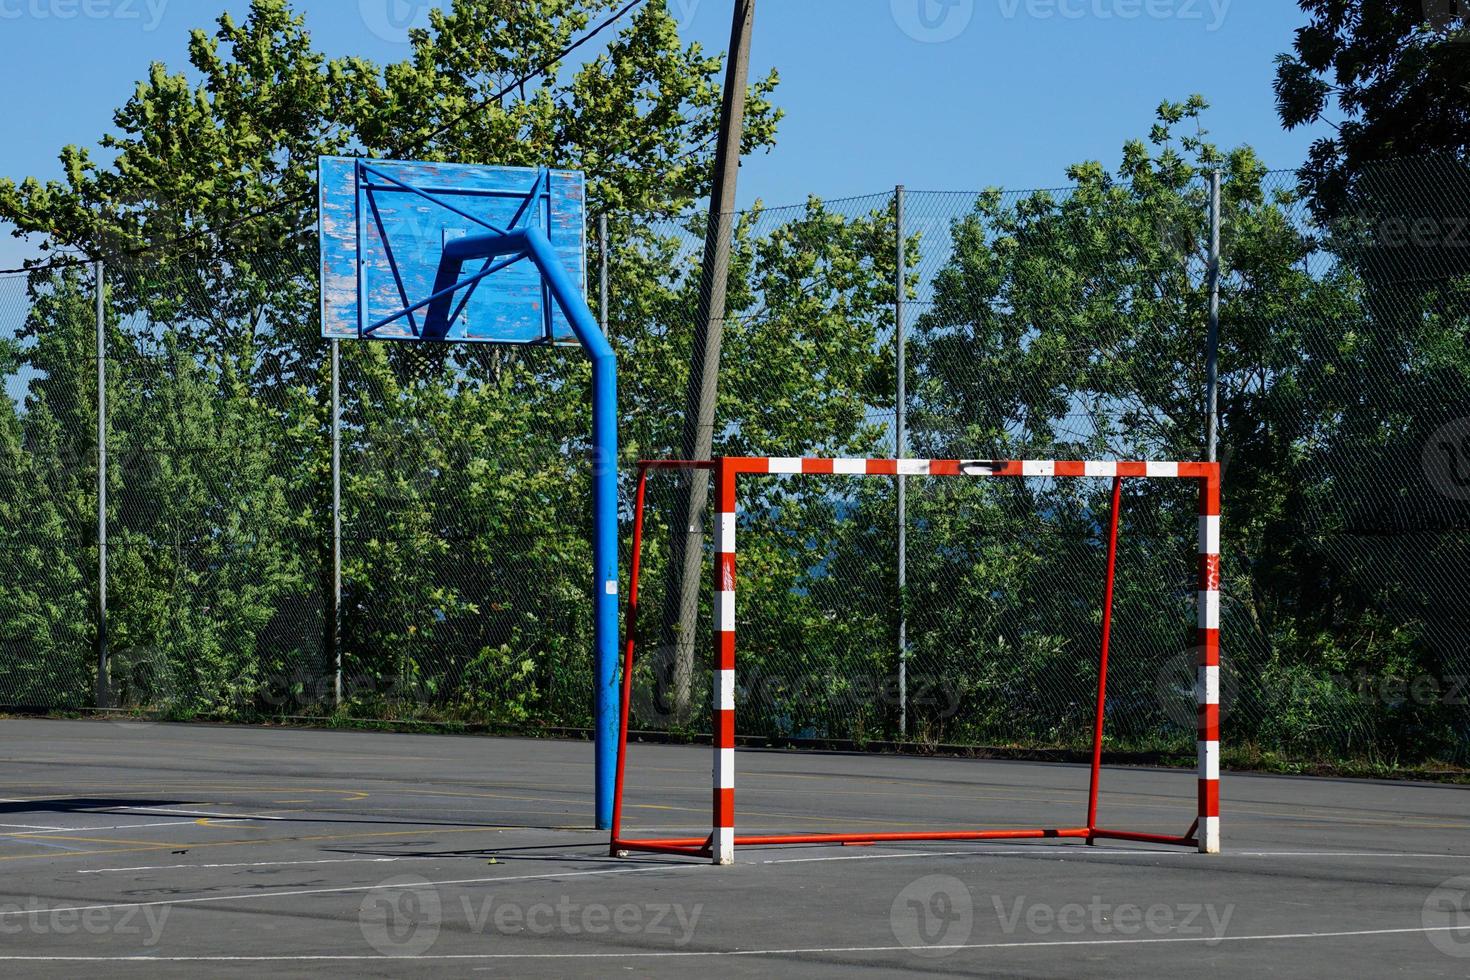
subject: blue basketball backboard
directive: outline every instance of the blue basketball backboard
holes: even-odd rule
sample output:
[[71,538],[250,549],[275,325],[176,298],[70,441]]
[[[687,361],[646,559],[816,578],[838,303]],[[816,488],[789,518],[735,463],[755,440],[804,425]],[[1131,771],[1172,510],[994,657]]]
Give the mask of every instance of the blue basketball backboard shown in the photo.
[[325,156],[319,163],[319,211],[322,336],[343,339],[435,340],[515,344],[578,343],[573,330],[534,263],[520,260],[477,260],[464,268],[451,295],[437,281],[446,244],[459,239],[533,226],[548,237],[561,265],[583,296],[586,291],[585,198],[583,175],[572,171],[424,162],[379,161]]

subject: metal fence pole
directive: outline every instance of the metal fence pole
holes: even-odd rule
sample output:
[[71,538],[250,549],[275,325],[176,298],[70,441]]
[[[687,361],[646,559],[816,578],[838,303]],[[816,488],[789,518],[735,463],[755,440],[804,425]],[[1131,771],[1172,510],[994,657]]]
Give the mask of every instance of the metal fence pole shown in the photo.
[[98,585],[97,673],[95,698],[97,707],[106,708],[112,705],[109,659],[107,601],[108,564],[107,517],[107,425],[105,267],[103,260],[97,260],[94,267],[95,275],[94,283],[96,312],[97,409]]
[[1208,275],[1209,279],[1209,316],[1207,348],[1207,459],[1211,462],[1218,462],[1219,417],[1218,412],[1218,397],[1219,377],[1218,358],[1220,319],[1221,253],[1221,173],[1216,169],[1210,175],[1210,242]]
[[337,338],[330,341],[331,355],[332,522],[332,591],[330,632],[334,662],[334,707],[341,707],[342,701],[341,599],[342,595],[341,474],[340,379],[340,347]]
[[599,251],[600,255],[599,270],[599,317],[601,330],[605,338],[609,336],[609,298],[610,252],[607,218],[606,214],[599,214],[598,221]]
[[[896,264],[895,291],[895,312],[897,376],[896,409],[896,458],[906,458],[906,324],[905,320],[906,284],[905,186],[899,184],[895,191]],[[898,649],[898,673],[900,712],[900,734],[907,734],[907,639],[906,486],[905,476],[896,477],[897,514],[897,579],[899,598]]]

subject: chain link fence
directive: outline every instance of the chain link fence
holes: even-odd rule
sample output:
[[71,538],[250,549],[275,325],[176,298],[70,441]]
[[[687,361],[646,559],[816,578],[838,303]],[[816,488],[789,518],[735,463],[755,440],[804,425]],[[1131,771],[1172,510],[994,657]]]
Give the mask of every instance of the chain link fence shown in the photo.
[[[529,730],[584,729],[591,723],[589,372],[575,349],[325,343],[317,338],[314,251],[308,244],[219,263],[158,256],[107,263],[102,280],[107,452],[99,457],[96,267],[84,264],[0,278],[0,341],[7,380],[0,557],[0,703],[39,708],[115,707],[189,717],[325,716],[470,723]],[[1430,158],[1367,173],[1331,214],[1312,211],[1291,175],[1227,161],[1222,210],[1221,458],[1225,468],[1224,738],[1238,760],[1423,764],[1470,762],[1470,659],[1458,636],[1466,602],[1457,577],[1470,555],[1470,230],[1470,181],[1460,163]],[[1053,191],[888,194],[742,213],[736,225],[715,452],[736,455],[957,458],[1202,459],[1211,212],[1207,182],[1187,167],[1131,182],[1095,174]],[[1090,740],[1111,486],[1103,480],[957,481],[874,478],[753,479],[741,499],[740,732],[758,737],[1076,750]],[[1108,725],[1113,750],[1187,754],[1193,746],[1194,503],[1190,488],[1137,480],[1124,493]],[[635,460],[677,456],[697,307],[705,217],[608,217],[606,322],[619,357],[625,516],[630,518]],[[668,612],[676,475],[658,474],[651,482],[633,719],[639,728],[697,733],[707,725],[708,653],[683,666]],[[333,381],[339,391],[340,537],[333,511]],[[708,632],[708,582],[698,636]]]

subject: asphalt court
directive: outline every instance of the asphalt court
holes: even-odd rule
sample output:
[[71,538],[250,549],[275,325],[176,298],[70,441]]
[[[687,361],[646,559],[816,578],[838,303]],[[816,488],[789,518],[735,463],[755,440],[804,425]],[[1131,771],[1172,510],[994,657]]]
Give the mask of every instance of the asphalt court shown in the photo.
[[[0,973],[30,976],[261,976],[772,976],[868,975],[1102,977],[1160,976],[1207,970],[1224,976],[1470,976],[1470,817],[1465,786],[1227,774],[1223,787],[1224,855],[1148,846],[1046,842],[741,849],[730,869],[670,857],[609,858],[605,834],[591,829],[592,746],[581,742],[18,718],[0,725]],[[736,816],[743,833],[1075,825],[1086,800],[1085,766],[850,754],[741,751]],[[701,746],[634,745],[630,751],[628,831],[645,837],[703,833],[708,829],[710,749]],[[1105,769],[1101,815],[1107,825],[1179,834],[1192,818],[1193,773],[1141,769]]]

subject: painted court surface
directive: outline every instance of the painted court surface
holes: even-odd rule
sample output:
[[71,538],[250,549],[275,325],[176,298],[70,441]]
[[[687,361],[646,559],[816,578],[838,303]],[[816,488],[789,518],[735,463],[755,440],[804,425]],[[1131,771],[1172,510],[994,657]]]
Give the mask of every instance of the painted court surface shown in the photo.
[[[0,732],[0,974],[36,976],[725,976],[915,975],[1105,977],[1182,976],[1470,976],[1470,789],[1454,786],[1226,775],[1223,855],[1142,846],[1051,842],[741,849],[731,869],[662,857],[609,858],[605,834],[590,830],[592,748],[588,743],[77,721],[3,720]],[[989,761],[741,751],[737,822],[742,832],[1070,826],[1085,808],[1086,768]],[[708,830],[710,753],[707,748],[637,745],[630,753],[627,830],[647,837],[692,834]],[[1193,773],[1106,769],[1101,815],[1136,828],[1183,833],[1192,817]]]

